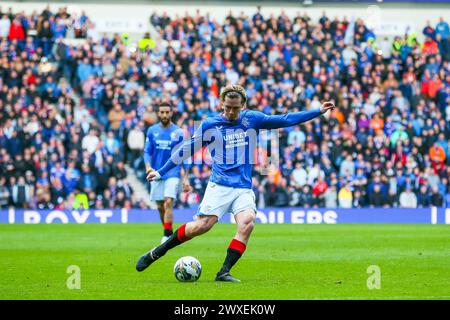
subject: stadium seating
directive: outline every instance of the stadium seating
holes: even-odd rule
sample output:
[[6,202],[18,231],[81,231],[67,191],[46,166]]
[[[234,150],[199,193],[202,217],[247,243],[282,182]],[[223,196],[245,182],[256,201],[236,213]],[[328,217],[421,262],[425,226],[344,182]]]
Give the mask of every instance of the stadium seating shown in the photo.
[[[55,13],[48,8],[41,12],[28,15],[11,11],[0,13],[0,207],[57,208],[147,207],[141,199],[137,199],[127,180],[126,164],[133,168],[144,183],[142,157],[146,128],[158,121],[152,105],[169,98],[175,105],[174,121],[188,134],[192,134],[195,122],[217,113],[219,88],[228,83],[239,83],[247,88],[249,108],[272,114],[300,111],[320,106],[321,101],[333,99],[339,107],[329,115],[297,127],[280,130],[279,148],[280,166],[269,166],[268,174],[262,174],[263,159],[255,166],[254,187],[258,207],[279,206],[326,207],[387,207],[450,206],[450,33],[448,23],[440,20],[436,27],[424,26],[422,43],[412,34],[393,39],[379,38],[360,20],[352,22],[324,17],[314,22],[306,15],[296,16],[230,15],[222,24],[202,15],[172,18],[154,13],[149,19],[161,38],[151,39],[147,34],[136,48],[119,35],[99,36],[87,15],[74,16],[62,8]],[[178,206],[189,207],[197,205],[203,195],[210,172],[207,155],[203,149],[196,157],[204,158],[206,164],[188,164],[193,192],[181,194]],[[81,45],[67,43],[66,39],[79,39]]]

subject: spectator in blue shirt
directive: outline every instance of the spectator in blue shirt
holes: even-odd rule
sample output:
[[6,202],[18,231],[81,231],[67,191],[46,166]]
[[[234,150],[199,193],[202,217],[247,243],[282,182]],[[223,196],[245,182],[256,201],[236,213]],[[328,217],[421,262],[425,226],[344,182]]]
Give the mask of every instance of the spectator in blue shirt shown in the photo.
[[88,58],[84,58],[84,60],[78,65],[77,72],[78,79],[82,82],[86,81],[93,73],[93,69],[90,63]]
[[446,39],[446,38],[450,37],[450,30],[449,25],[446,21],[445,22],[443,17],[440,17],[439,22],[436,26],[435,31],[436,29],[436,33],[440,34],[442,37],[442,38]]

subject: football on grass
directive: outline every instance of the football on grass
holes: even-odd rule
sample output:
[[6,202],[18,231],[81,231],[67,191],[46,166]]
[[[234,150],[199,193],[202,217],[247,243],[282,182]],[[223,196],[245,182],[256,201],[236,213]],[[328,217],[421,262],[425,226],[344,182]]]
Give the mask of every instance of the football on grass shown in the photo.
[[189,256],[185,256],[178,259],[174,266],[174,274],[177,280],[184,282],[193,282],[198,280],[201,274],[202,270],[201,264],[196,258]]

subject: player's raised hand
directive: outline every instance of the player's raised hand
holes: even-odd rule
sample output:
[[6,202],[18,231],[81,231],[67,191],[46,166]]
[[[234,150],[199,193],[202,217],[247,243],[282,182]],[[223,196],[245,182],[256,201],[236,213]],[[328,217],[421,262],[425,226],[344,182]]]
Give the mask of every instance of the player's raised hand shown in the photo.
[[146,178],[147,181],[152,181],[159,180],[161,177],[158,171],[154,170],[152,170],[148,172]]
[[336,108],[336,107],[333,101],[327,101],[325,102],[321,105],[320,110],[322,114],[326,113],[328,110],[332,110]]

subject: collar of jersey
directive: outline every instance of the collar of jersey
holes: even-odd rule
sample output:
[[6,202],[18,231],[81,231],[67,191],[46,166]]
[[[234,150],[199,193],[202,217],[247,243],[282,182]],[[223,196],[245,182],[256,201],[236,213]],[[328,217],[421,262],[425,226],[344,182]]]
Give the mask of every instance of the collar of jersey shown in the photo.
[[168,127],[164,127],[160,121],[159,123],[159,127],[162,129],[166,130],[171,128],[173,124],[172,121]]
[[223,113],[219,113],[221,114],[219,115],[222,120],[232,123],[237,123],[240,119],[241,121],[242,115],[242,113],[246,110],[244,110],[240,112],[239,117],[237,120],[230,120],[223,116]]

